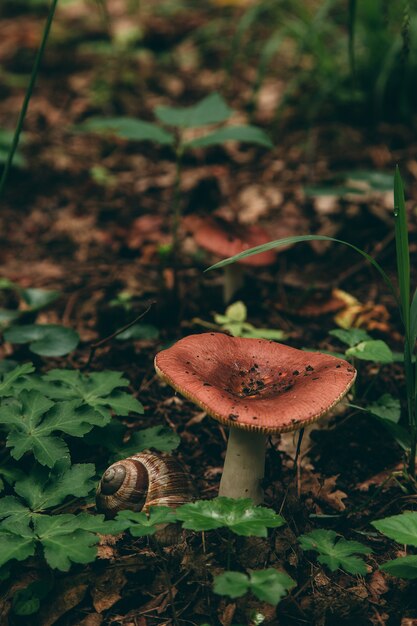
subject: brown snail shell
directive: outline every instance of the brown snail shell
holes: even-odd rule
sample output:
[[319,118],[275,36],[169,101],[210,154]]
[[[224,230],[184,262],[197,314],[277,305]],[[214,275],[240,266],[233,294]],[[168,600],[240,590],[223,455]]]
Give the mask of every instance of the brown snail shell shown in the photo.
[[121,510],[148,511],[150,506],[166,506],[175,508],[194,499],[195,494],[193,485],[187,472],[180,462],[173,457],[163,456],[147,453],[140,453],[114,463],[110,466],[103,475],[96,492],[96,504],[99,511],[105,513],[106,517],[113,517]]

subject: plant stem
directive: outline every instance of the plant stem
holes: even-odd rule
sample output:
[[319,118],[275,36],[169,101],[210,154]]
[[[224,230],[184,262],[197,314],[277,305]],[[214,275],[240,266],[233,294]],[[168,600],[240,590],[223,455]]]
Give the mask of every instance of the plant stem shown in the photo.
[[14,156],[17,149],[26,114],[38,74],[40,65],[48,38],[58,0],[52,0],[43,33],[41,42],[36,55],[29,83],[18,119],[12,142],[0,181],[0,199],[4,191],[5,186],[13,161]]

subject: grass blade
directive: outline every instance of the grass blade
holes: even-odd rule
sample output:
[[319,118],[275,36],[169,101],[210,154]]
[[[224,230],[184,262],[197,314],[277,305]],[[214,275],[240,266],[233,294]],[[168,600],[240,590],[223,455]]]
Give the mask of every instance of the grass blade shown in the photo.
[[354,250],[364,257],[379,273],[390,290],[399,306],[400,304],[397,293],[390,279],[380,265],[369,254],[352,244],[348,242],[331,237],[320,235],[302,235],[289,237],[273,241],[255,247],[221,261],[209,267],[204,271],[209,271],[214,269],[218,269],[247,257],[277,248],[292,244],[309,241],[332,241],[346,246]]
[[398,165],[395,170],[394,181],[394,207],[397,268],[400,293],[401,310],[405,331],[407,341],[410,341],[410,264],[408,238],[408,228],[403,185]]

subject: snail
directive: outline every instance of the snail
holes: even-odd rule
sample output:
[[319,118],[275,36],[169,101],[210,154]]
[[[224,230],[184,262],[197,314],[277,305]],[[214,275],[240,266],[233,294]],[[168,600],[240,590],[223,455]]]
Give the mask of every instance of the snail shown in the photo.
[[140,453],[114,463],[105,471],[97,488],[96,495],[97,509],[109,518],[113,517],[121,510],[148,511],[150,506],[166,506],[174,508],[194,499],[194,488],[186,469],[175,458],[147,453]]

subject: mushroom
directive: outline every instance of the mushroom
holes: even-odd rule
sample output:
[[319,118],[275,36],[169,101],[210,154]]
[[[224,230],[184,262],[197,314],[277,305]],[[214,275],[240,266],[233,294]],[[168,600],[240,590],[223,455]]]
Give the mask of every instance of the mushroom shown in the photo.
[[155,368],[159,376],[181,394],[191,400],[218,421],[229,428],[229,437],[219,495],[235,498],[249,497],[257,504],[263,501],[262,483],[264,475],[266,436],[279,433],[300,430],[323,416],[343,398],[355,380],[356,370],[344,360],[323,353],[311,353],[266,340],[232,337],[219,333],[205,333],[189,336],[180,340],[171,347],[158,353],[155,358]]
[[[236,222],[229,222],[223,219],[212,217],[203,217],[189,216],[184,223],[186,228],[192,233],[195,240],[198,245],[221,259],[232,256],[253,247],[269,242],[271,238],[264,229],[257,225],[246,225]],[[235,293],[242,287],[244,274],[243,267],[247,266],[260,267],[272,265],[275,261],[276,251],[271,250],[244,259],[237,263],[226,266],[224,270],[224,277],[223,298],[225,303],[230,302]]]

